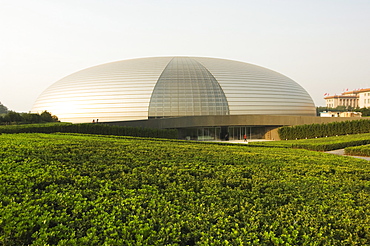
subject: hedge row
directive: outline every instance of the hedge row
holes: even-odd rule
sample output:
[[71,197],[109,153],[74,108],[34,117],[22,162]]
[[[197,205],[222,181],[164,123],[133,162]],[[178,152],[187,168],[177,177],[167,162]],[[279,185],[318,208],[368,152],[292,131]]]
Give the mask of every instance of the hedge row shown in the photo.
[[370,120],[362,120],[346,121],[340,122],[336,122],[319,124],[315,124],[292,126],[286,126],[279,129],[278,132],[281,139],[286,139],[290,140],[295,139],[300,139],[322,137],[351,134],[367,133],[370,132]]
[[130,136],[139,137],[164,138],[173,139],[178,139],[178,134],[177,130],[173,129],[156,129],[135,127],[117,126],[113,126],[102,124],[97,124],[85,123],[81,124],[61,123],[50,123],[48,124],[40,124],[18,125],[0,126],[0,133],[53,133],[57,132],[70,133],[96,134],[105,135]]
[[341,149],[352,146],[358,146],[370,144],[370,139],[365,139],[367,140],[355,140],[347,142],[339,142],[320,144],[321,143],[313,144],[315,143],[308,144],[310,143],[304,144],[306,143],[299,144],[301,143],[293,144],[292,143],[292,148],[304,149],[318,151],[329,151],[339,149]]
[[282,141],[272,141],[254,142],[253,146],[275,147],[286,148],[297,148],[318,151],[327,151],[344,148],[352,146],[357,146],[361,145],[370,144],[370,133],[365,133],[361,134],[355,134],[338,136],[310,139],[305,139]]
[[370,145],[365,145],[361,146],[351,147],[345,148],[345,154],[349,155],[364,156],[370,156]]

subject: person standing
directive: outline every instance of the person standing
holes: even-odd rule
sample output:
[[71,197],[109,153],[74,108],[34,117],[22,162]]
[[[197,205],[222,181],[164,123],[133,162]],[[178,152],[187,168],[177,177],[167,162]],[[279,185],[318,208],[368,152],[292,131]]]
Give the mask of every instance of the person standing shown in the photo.
[[243,137],[244,138],[244,142],[247,142],[247,135],[245,133]]

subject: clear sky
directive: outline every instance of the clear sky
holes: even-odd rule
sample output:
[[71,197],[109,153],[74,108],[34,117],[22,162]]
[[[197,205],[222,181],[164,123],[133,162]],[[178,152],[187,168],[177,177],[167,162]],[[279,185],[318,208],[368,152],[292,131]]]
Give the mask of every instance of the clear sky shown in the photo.
[[114,61],[134,58],[156,56],[204,56],[237,60],[262,66],[284,74],[297,82],[307,90],[317,106],[325,105],[323,98],[324,93],[338,94],[347,89],[370,88],[370,0],[31,0],[0,0],[0,102],[12,110],[25,112],[29,111],[40,93],[53,83],[65,76],[88,67]]

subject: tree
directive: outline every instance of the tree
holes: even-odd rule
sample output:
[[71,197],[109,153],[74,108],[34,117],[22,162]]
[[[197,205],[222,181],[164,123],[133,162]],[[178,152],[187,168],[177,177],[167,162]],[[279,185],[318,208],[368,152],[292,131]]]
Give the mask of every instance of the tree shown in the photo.
[[370,116],[370,108],[365,108],[367,107],[363,108],[358,108],[354,110],[357,112],[361,112],[362,114],[362,116]]
[[42,121],[47,122],[57,122],[58,120],[57,116],[53,115],[50,113],[46,111],[45,111],[40,114],[41,118]]
[[316,115],[319,116],[320,116],[320,112],[326,111],[330,111],[332,109],[327,107],[322,106],[318,106],[317,108],[316,106]]
[[5,122],[14,122],[18,123],[16,122],[21,122],[23,121],[23,117],[18,113],[13,111],[9,111],[4,117]]
[[0,102],[0,114],[4,114],[8,113],[8,108],[5,106]]
[[24,122],[27,123],[38,123],[42,122],[41,116],[39,114],[31,113],[25,113],[21,114],[22,117]]

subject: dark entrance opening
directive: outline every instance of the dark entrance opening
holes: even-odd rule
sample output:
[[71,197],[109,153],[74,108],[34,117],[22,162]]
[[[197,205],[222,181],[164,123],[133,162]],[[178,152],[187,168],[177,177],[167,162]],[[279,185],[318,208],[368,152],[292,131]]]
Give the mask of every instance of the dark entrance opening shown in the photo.
[[229,137],[228,126],[222,126],[221,129],[220,134],[220,138],[221,140],[225,140],[228,141],[229,139]]

